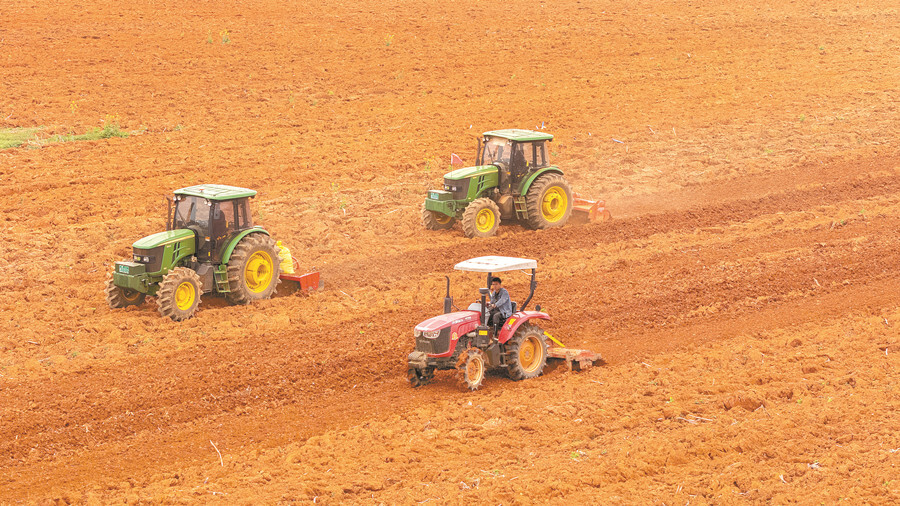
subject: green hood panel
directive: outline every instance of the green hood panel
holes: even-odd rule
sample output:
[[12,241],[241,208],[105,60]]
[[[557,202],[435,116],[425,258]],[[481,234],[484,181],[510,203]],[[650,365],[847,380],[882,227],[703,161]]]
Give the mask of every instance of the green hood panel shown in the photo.
[[189,238],[194,238],[194,231],[187,229],[177,229],[168,231],[161,232],[147,236],[133,243],[133,248],[144,249],[152,249],[169,243],[176,242]]
[[495,165],[483,165],[481,166],[476,166],[463,168],[452,171],[444,175],[444,179],[456,180],[460,180],[483,175],[496,174],[499,168]]

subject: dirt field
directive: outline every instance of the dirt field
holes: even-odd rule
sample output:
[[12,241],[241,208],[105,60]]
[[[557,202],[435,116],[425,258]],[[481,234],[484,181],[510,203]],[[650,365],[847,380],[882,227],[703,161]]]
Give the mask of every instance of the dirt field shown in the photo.
[[[45,134],[84,132],[114,118],[131,137],[0,150],[0,323],[0,503],[222,502],[595,504],[894,503],[900,500],[900,148],[900,9],[895,1],[842,2],[562,1],[111,2],[4,0],[0,15],[0,128],[43,126]],[[174,189],[207,181],[256,188],[255,219],[290,246],[304,267],[321,270],[326,289],[311,296],[284,296],[243,308],[206,295],[195,318],[179,324],[159,317],[153,304],[112,311],[101,291],[113,261],[129,256],[132,241],[164,228],[165,198]],[[404,377],[414,324],[441,311],[443,275],[450,274],[457,301],[474,299],[481,277],[451,271],[456,262],[486,253],[536,258],[540,267],[537,301],[554,317],[546,329],[569,345],[599,350],[607,364],[578,374],[557,368],[523,383],[494,374],[477,393],[463,392],[452,373],[438,373],[433,384],[412,390]],[[494,239],[466,240],[461,231],[427,232],[417,221],[425,189],[439,184],[452,151],[472,163],[476,134],[493,128],[542,128],[556,135],[550,152],[579,193],[606,199],[614,221],[538,232],[509,224]],[[528,278],[514,275],[507,284],[514,298],[524,298]]]

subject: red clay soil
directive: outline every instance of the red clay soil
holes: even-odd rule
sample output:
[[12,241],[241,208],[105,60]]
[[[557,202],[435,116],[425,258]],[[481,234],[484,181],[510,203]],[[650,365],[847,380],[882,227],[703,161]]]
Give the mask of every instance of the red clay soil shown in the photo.
[[[84,131],[115,120],[131,137],[0,150],[0,322],[0,503],[224,502],[235,503],[576,503],[894,503],[900,500],[900,290],[899,10],[893,1],[693,2],[689,1],[331,2],[5,2],[0,24],[0,128],[45,126],[44,135]],[[174,189],[207,181],[256,188],[255,218],[292,249],[304,267],[321,270],[326,289],[307,297],[294,294],[239,308],[207,295],[195,317],[179,324],[159,317],[152,301],[122,311],[107,308],[102,287],[113,262],[129,255],[132,241],[164,228],[165,198]],[[540,285],[535,299],[554,317],[546,329],[568,345],[599,350],[607,363],[576,374],[553,366],[541,378],[520,382],[490,374],[482,390],[466,393],[450,371],[412,390],[404,377],[414,324],[440,311],[444,275],[449,273],[457,302],[473,299],[481,277],[452,271],[455,262],[485,253],[537,258]],[[580,194],[606,199],[615,220],[539,232],[504,224],[496,238],[468,241],[459,230],[426,232],[417,218],[425,189],[439,184],[452,151],[471,163],[477,133],[505,127],[541,128],[556,135],[550,152]],[[528,277],[512,274],[507,284],[515,299],[524,297]]]

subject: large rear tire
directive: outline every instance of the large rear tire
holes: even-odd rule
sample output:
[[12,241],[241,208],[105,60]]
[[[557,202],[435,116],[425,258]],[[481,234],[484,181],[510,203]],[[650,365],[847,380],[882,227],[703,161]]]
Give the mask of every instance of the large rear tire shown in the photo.
[[477,390],[482,385],[486,370],[486,358],[484,352],[477,348],[469,348],[460,354],[460,358],[457,364],[458,371],[458,375],[464,387],[471,391]]
[[540,327],[526,323],[519,328],[507,344],[507,355],[508,373],[511,379],[517,381],[537,377],[542,373],[547,361],[547,345]]
[[422,215],[421,217],[424,227],[429,230],[444,230],[452,228],[455,223],[455,218],[442,213],[426,209],[423,202],[422,209]]
[[280,269],[275,242],[266,234],[250,234],[242,239],[233,251],[227,265],[228,280],[230,292],[226,293],[226,299],[233,304],[247,304],[255,300],[267,299],[271,297],[279,281]]
[[568,220],[572,212],[574,200],[570,186],[563,176],[559,174],[552,173],[543,175],[533,182],[526,195],[527,223],[530,228],[537,229],[543,229],[563,226]]
[[170,318],[175,321],[181,321],[191,318],[199,305],[202,292],[201,282],[198,274],[191,269],[184,267],[176,267],[164,276],[157,291],[156,300],[159,312],[162,316]]
[[114,284],[112,276],[107,278],[105,292],[107,301],[110,308],[122,308],[134,305],[141,305],[144,301],[147,294],[138,291],[120,287]]
[[494,201],[489,198],[484,197],[472,201],[466,208],[463,214],[462,225],[466,237],[489,237],[495,235],[500,223],[500,211],[498,206]]

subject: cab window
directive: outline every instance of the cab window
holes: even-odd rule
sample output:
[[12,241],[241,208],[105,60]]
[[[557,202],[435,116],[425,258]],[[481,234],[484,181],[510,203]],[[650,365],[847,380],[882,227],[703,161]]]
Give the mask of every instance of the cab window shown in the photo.
[[490,164],[497,162],[510,163],[511,147],[512,143],[510,140],[498,137],[491,137],[486,142],[484,147],[483,164]]
[[209,225],[210,203],[204,198],[193,196],[180,196],[175,204],[173,223],[175,229],[187,228],[192,225],[198,226],[202,230],[206,230]]
[[244,198],[237,201],[236,204],[236,209],[238,214],[237,221],[239,228],[244,229],[252,227],[253,225],[250,213],[249,212],[249,204],[248,199]]
[[533,155],[534,165],[537,167],[542,167],[550,164],[549,163],[546,153],[546,144],[543,140],[539,142],[533,142]]

